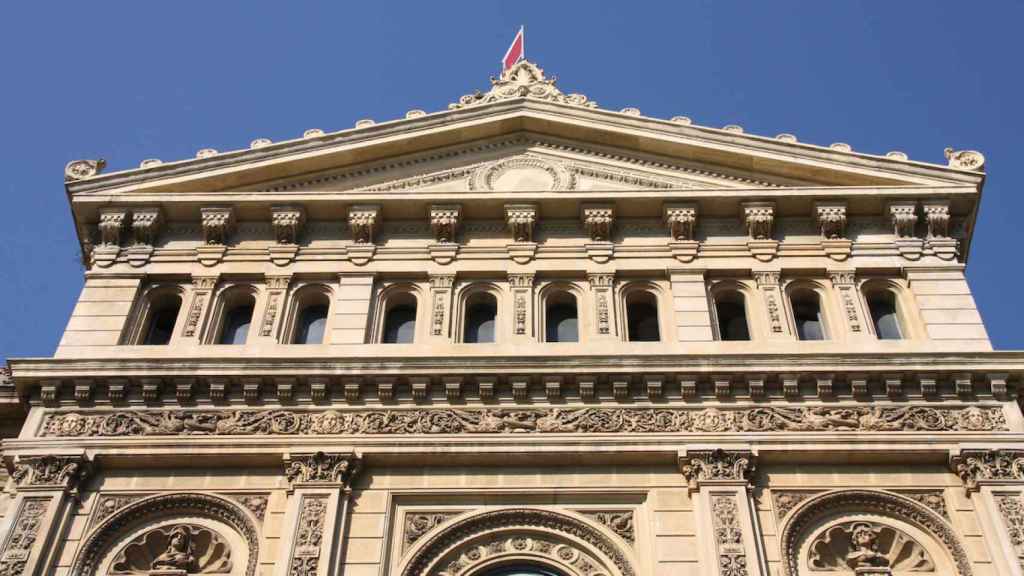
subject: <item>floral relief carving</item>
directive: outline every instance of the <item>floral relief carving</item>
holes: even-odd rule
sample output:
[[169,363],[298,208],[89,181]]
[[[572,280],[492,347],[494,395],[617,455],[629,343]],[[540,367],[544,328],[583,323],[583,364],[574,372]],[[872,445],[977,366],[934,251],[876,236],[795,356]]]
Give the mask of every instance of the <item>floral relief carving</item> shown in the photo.
[[154,571],[179,571],[189,574],[211,574],[228,573],[232,570],[231,548],[225,539],[215,531],[202,526],[185,524],[157,528],[140,535],[125,546],[117,555],[112,563],[110,574],[138,575],[149,574]]
[[951,466],[963,482],[968,491],[976,490],[981,482],[990,481],[1024,481],[1024,451],[1014,450],[993,449],[988,451],[978,450],[965,450],[950,459]]
[[819,571],[854,573],[857,569],[872,568],[887,568],[895,573],[918,572],[935,572],[936,565],[925,547],[903,531],[881,523],[857,520],[831,526],[817,535],[810,544],[807,563],[810,570]]
[[747,451],[728,451],[720,449],[714,450],[688,451],[685,457],[680,458],[679,463],[680,471],[693,488],[706,481],[717,481],[748,482],[756,469],[756,463],[754,455]]
[[266,514],[269,498],[267,495],[239,494],[229,496],[250,511],[258,520],[263,521]]
[[97,503],[94,522],[100,522],[122,508],[146,496],[145,495],[102,495]]
[[303,496],[292,551],[288,572],[289,576],[314,576],[318,572],[322,541],[327,509],[327,498],[323,496]]
[[602,511],[596,512],[586,511],[580,512],[585,516],[607,527],[628,542],[632,544],[635,540],[633,512],[628,510],[623,511]]
[[547,78],[542,69],[535,64],[526,60],[522,60],[510,68],[504,70],[498,78],[491,77],[492,88],[484,94],[479,91],[460,97],[459,102],[448,105],[451,110],[467,108],[514,98],[527,98],[591,108],[596,108],[597,104],[581,94],[564,94],[555,85],[556,77]]
[[[344,485],[346,490],[358,474],[360,467],[360,460],[351,454],[333,454],[322,452],[317,452],[312,454],[292,455],[287,463],[285,474],[288,481],[293,484],[300,483],[336,483]],[[331,424],[320,422],[321,429],[331,428]],[[329,419],[334,413],[328,412],[323,415]]]
[[420,513],[408,512],[405,517],[404,544],[407,547],[417,541],[428,532],[443,524],[458,514],[455,512],[442,512]]
[[720,495],[711,497],[712,520],[715,533],[716,548],[718,553],[719,576],[748,576],[747,561],[745,548],[743,540],[743,532],[738,515],[738,508],[735,495]]
[[3,552],[0,556],[0,576],[20,576],[24,573],[32,548],[38,537],[42,525],[43,517],[49,505],[49,498],[27,498],[24,502],[15,520]]
[[118,412],[85,414],[70,412],[46,415],[40,431],[42,437],[115,437],[178,435],[421,434],[565,433],[650,432],[758,432],[791,431],[884,432],[915,431],[949,432],[964,431],[1006,431],[1007,427],[1001,408],[995,407],[854,406],[764,407],[751,408],[516,408],[460,409],[453,408],[328,410],[321,412],[272,409],[266,410],[167,410],[123,410]]
[[1018,494],[996,494],[995,500],[1006,529],[1010,541],[1016,552],[1020,566],[1024,569],[1024,499]]
[[788,491],[778,491],[772,490],[772,497],[776,518],[781,519],[802,502],[816,493],[812,492]]
[[11,476],[19,488],[45,488],[73,490],[88,477],[90,472],[89,463],[82,456],[42,456],[22,457],[18,456],[15,460],[14,469]]
[[914,500],[927,508],[936,512],[948,521],[950,518],[947,508],[945,498],[941,490],[927,490],[923,491],[915,490],[900,490],[896,491],[901,495]]

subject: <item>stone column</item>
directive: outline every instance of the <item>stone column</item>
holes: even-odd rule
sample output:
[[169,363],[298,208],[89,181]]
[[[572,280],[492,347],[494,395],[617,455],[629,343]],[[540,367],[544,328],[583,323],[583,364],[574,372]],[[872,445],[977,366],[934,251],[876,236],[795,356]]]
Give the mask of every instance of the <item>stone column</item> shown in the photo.
[[2,527],[0,562],[0,574],[7,576],[39,576],[49,573],[56,562],[59,549],[58,543],[63,540],[78,502],[78,488],[87,478],[91,469],[90,462],[82,454],[63,456],[15,456],[13,478],[17,486],[17,493]]
[[512,294],[512,311],[513,341],[520,342],[530,341],[535,339],[539,340],[534,330],[535,318],[533,293],[535,275],[531,273],[508,273],[508,279]]
[[317,452],[304,454],[289,454],[285,456],[286,475],[291,485],[285,519],[285,533],[281,543],[284,556],[276,565],[274,576],[325,576],[338,574],[343,560],[346,527],[352,483],[360,471],[361,460],[352,453],[333,453]]
[[756,509],[750,490],[750,479],[754,472],[756,459],[754,453],[749,450],[698,449],[681,451],[678,458],[680,470],[689,482],[691,494],[696,493],[695,502],[702,550],[701,557],[707,563],[702,570],[703,574],[723,576],[768,576],[768,571],[761,545],[761,538]]
[[965,449],[951,455],[950,466],[963,482],[967,493],[973,505],[997,575],[1024,576],[1024,450],[1014,449]]

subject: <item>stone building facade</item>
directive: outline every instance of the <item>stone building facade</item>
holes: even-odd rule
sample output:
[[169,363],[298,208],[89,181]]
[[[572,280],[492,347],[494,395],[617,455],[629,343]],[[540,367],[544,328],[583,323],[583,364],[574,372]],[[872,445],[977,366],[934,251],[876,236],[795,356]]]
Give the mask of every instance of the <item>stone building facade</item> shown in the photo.
[[521,62],[480,91],[437,113],[412,110],[401,119],[330,133],[312,129],[291,141],[255,140],[246,151],[202,150],[189,161],[145,160],[138,169],[104,174],[102,161],[74,161],[66,167],[66,185],[86,265],[85,285],[54,357],[13,359],[0,387],[0,414],[8,428],[2,452],[9,476],[0,504],[0,575],[496,576],[501,574],[791,576],[847,574],[1021,575],[1024,562],[1024,416],[1016,400],[1024,353],[993,351],[963,274],[985,174],[982,154],[948,149],[943,165],[856,152],[846,144],[808,145],[787,134],[771,137],[645,116],[635,109],[605,110],[581,94],[565,94],[531,62]]

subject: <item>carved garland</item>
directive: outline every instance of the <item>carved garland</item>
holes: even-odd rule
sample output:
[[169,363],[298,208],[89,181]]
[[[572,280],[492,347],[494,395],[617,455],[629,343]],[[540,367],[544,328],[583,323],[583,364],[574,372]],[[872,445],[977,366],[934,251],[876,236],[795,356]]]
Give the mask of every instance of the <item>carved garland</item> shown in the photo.
[[198,516],[222,522],[236,530],[245,539],[249,553],[244,576],[254,576],[258,560],[259,536],[256,527],[247,514],[230,501],[216,496],[198,493],[181,493],[160,495],[138,500],[115,512],[92,532],[85,541],[72,567],[71,574],[93,574],[99,568],[98,564],[108,550],[126,530],[141,521],[177,516]]
[[[493,530],[531,529],[573,537],[587,543],[598,551],[614,565],[622,576],[633,576],[635,572],[624,554],[614,542],[590,526],[573,517],[553,511],[530,509],[509,509],[484,513],[455,522],[417,550],[402,574],[404,576],[426,576],[431,565],[435,560],[444,556],[456,545]],[[572,557],[559,557],[564,561],[573,561]],[[573,556],[578,555],[578,551],[573,551]],[[516,547],[515,543],[508,542]]]
[[948,523],[937,513],[908,498],[899,495],[883,492],[860,490],[832,491],[800,502],[783,529],[781,544],[785,576],[796,576],[800,573],[798,567],[799,548],[803,539],[810,536],[807,532],[817,522],[827,516],[845,513],[859,513],[870,512],[899,519],[925,531],[941,542],[949,553],[960,576],[971,576],[972,570],[966,552]]
[[1006,431],[1007,427],[1001,408],[972,406],[959,408],[855,406],[841,407],[814,406],[793,408],[769,407],[728,409],[584,408],[575,409],[543,408],[348,410],[343,411],[305,412],[286,410],[158,411],[121,411],[103,414],[57,413],[47,415],[40,432],[41,437],[103,437],[221,435],[320,435],[343,434],[385,435],[400,434],[593,433],[776,432],[798,431],[883,432],[916,431]]

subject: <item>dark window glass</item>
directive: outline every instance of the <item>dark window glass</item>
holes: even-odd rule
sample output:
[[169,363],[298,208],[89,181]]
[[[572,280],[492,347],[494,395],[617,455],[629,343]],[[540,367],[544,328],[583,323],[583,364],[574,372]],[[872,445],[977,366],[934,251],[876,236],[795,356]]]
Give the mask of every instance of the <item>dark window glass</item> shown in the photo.
[[464,328],[464,343],[490,343],[495,342],[495,335],[497,306],[494,297],[488,294],[478,294],[467,301],[466,318]]
[[253,305],[249,304],[245,304],[236,306],[230,309],[225,316],[224,323],[219,343],[239,345],[245,344],[251,323],[253,312]]
[[575,342],[579,341],[578,326],[578,314],[575,299],[566,294],[565,301],[550,304],[546,312],[546,342]]
[[631,297],[627,304],[628,340],[639,342],[660,341],[660,335],[657,305],[653,295],[645,292]]
[[792,305],[797,332],[799,340],[825,340],[824,324],[821,314],[819,299],[815,292],[802,292],[793,296]]
[[562,575],[558,572],[544,568],[526,565],[527,566],[520,566],[509,566],[486,572],[484,576],[560,576]]
[[716,300],[716,309],[720,339],[726,341],[741,341],[750,340],[749,332],[744,303],[741,296],[735,295],[730,295],[725,299]]
[[414,341],[416,318],[416,307],[409,305],[401,305],[392,307],[387,313],[385,320],[383,339],[383,343],[411,343]]
[[879,339],[894,340],[902,339],[902,335],[896,308],[895,296],[889,291],[872,293],[868,299],[868,303],[876,334]]
[[295,344],[319,344],[323,342],[328,312],[328,307],[324,305],[310,305],[303,309],[300,315],[298,323],[296,327],[295,340]]
[[164,345],[168,344],[172,336],[176,321],[180,308],[181,302],[180,298],[174,297],[160,304],[152,310],[151,315],[143,344],[150,345]]

